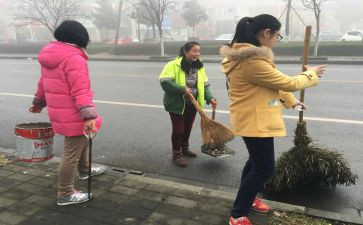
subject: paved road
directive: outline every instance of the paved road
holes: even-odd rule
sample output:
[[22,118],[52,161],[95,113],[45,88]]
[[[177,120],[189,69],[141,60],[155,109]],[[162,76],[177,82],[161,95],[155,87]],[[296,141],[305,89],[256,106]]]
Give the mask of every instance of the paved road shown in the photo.
[[[220,185],[234,188],[238,187],[242,168],[247,156],[245,147],[240,138],[236,138],[229,145],[237,154],[233,157],[222,159],[215,159],[201,153],[197,159],[188,160],[189,167],[185,169],[176,168],[170,161],[171,155],[170,138],[171,128],[169,116],[162,108],[162,92],[157,78],[164,64],[160,63],[112,62],[90,62],[91,78],[99,111],[104,118],[103,128],[95,141],[95,158],[97,162],[125,168],[141,170],[149,173],[178,178],[183,178],[212,185]],[[363,129],[363,79],[362,75],[363,66],[345,66],[331,65],[319,87],[308,89],[306,95],[306,102],[308,109],[305,115],[308,119],[308,132],[315,139],[317,144],[335,149],[341,152],[350,163],[354,172],[363,177],[362,154],[363,141],[361,137]],[[36,61],[28,60],[0,60],[0,72],[1,76],[0,89],[0,125],[0,147],[15,148],[15,138],[13,134],[14,125],[18,120],[23,121],[30,119],[28,114],[23,117],[29,106],[39,74],[39,66]],[[345,208],[363,209],[363,181],[359,180],[355,187],[339,187],[333,191],[316,188],[300,192],[268,197],[277,200],[333,211],[341,211]],[[215,118],[225,124],[230,125],[227,110],[227,97],[224,80],[218,64],[206,64],[207,72],[212,84],[212,90],[215,96],[219,101],[219,112]],[[292,147],[293,131],[296,126],[297,111],[285,111],[287,129],[289,134],[286,138],[278,138],[275,142],[277,155]],[[191,138],[191,146],[198,151],[201,142],[200,133],[197,120]],[[280,70],[289,74],[297,73],[300,69],[300,65],[280,65]],[[62,147],[62,138],[57,136],[56,147],[58,156]]]

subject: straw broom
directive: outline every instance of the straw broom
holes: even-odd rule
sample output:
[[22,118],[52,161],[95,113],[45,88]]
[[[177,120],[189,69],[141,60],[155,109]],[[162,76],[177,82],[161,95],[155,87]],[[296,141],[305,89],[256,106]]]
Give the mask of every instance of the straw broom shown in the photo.
[[[277,161],[275,173],[272,178],[265,183],[265,192],[280,192],[286,190],[291,190],[310,185],[322,185],[329,188],[334,188],[337,184],[349,186],[355,183],[358,177],[352,173],[348,163],[340,153],[327,149],[321,148],[313,143],[307,132],[306,123],[303,119],[303,111],[299,111],[299,120],[295,132],[294,147],[287,152],[283,153]],[[307,26],[305,34],[304,52],[303,59],[303,71],[305,71],[308,60],[308,55],[311,32],[311,26]],[[304,102],[305,90],[301,90],[300,95],[300,102]]]
[[200,124],[202,132],[202,139],[204,144],[210,144],[214,142],[217,143],[221,144],[226,143],[230,141],[234,138],[234,134],[231,130],[220,123],[217,122],[211,119],[205,114],[203,110],[199,105],[194,96],[190,95],[189,97],[195,107],[200,115],[201,119],[201,123]]

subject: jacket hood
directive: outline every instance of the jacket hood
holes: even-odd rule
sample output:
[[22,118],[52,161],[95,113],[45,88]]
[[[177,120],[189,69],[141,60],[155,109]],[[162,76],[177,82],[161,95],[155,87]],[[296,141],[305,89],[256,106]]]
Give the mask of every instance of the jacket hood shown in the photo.
[[271,62],[273,62],[273,58],[274,58],[272,50],[268,48],[264,47],[257,47],[251,44],[245,43],[236,43],[231,47],[226,45],[224,46],[220,49],[220,54],[225,58],[222,62],[222,69],[223,73],[227,75],[230,72],[241,62],[246,61],[249,59],[254,58],[260,58],[265,59]]
[[79,55],[83,57],[84,57],[87,61],[88,57],[85,51],[78,47],[74,45],[67,43],[56,41],[50,43],[43,47],[43,49],[39,52],[38,56],[38,60],[41,65],[49,69],[53,69],[57,67],[63,61],[71,56],[75,55]]

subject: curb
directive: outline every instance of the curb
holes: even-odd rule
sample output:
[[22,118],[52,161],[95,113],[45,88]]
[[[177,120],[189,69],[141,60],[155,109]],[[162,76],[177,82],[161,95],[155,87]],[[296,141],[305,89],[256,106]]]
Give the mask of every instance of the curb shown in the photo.
[[[158,57],[148,56],[140,58],[135,58],[131,55],[130,58],[126,58],[104,57],[93,57],[97,55],[90,55],[90,61],[100,61],[123,62],[167,62],[174,58],[170,57]],[[331,60],[327,59],[329,60],[310,60],[309,63],[312,64],[325,64],[346,65],[363,65],[363,60]],[[0,56],[0,59],[30,59],[37,60],[37,56],[26,56],[10,55],[8,56]],[[280,59],[273,61],[277,64],[301,64],[302,62],[301,60],[291,59],[293,60]],[[203,62],[208,63],[220,63],[222,59],[209,59],[207,58],[203,60]]]
[[[122,169],[122,172],[126,172],[128,176],[132,179],[143,182],[151,184],[156,184],[168,187],[195,192],[199,195],[207,197],[215,198],[216,197],[230,201],[234,201],[235,197],[235,192],[229,191],[219,190],[188,184],[187,185],[184,179],[176,178],[170,178],[174,180],[172,181],[166,180],[165,178],[161,178],[152,174],[149,175],[140,171],[137,173],[133,170]],[[263,201],[267,204],[273,209],[302,214],[332,220],[357,224],[363,224],[363,219],[360,215],[357,209],[357,216],[339,213],[316,209],[306,207],[268,200],[264,199]],[[13,149],[7,149],[0,147],[0,153],[10,154],[14,154],[15,150]],[[55,157],[49,161],[60,162],[60,157]],[[116,172],[118,167],[110,167],[112,171]]]

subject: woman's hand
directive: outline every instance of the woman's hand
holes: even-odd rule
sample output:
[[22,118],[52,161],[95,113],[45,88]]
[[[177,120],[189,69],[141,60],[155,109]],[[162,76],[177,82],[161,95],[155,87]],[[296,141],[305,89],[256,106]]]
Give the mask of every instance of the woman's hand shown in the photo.
[[185,89],[185,94],[188,98],[192,98],[190,97],[194,95],[193,94],[192,89],[191,89],[187,87]]
[[319,78],[321,78],[322,74],[325,72],[327,65],[321,65],[313,67],[310,67],[306,65],[305,68],[308,70],[312,70],[316,73]]
[[306,110],[306,106],[302,102],[298,101],[294,106],[291,107],[294,109],[295,109],[299,111]]
[[217,100],[214,98],[210,100],[210,102],[212,106],[213,109],[216,109],[217,105]]
[[29,112],[36,113],[40,113],[42,111],[43,107],[38,106],[34,106],[34,105],[30,107]]
[[84,123],[84,132],[87,134],[93,133],[97,132],[96,121],[96,119],[88,119],[90,120],[86,120]]

